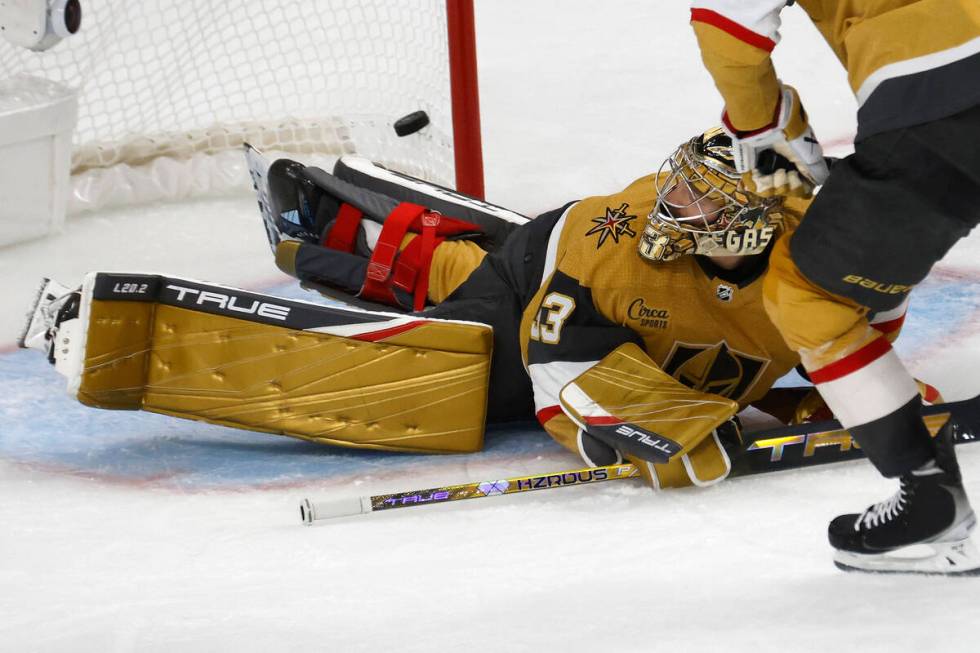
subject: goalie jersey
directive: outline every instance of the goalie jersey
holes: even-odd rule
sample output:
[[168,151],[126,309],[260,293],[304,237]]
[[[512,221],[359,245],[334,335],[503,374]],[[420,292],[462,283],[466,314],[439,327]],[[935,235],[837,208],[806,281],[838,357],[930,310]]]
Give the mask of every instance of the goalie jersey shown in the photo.
[[[640,232],[656,200],[656,177],[649,174],[615,195],[587,198],[527,222],[476,257],[473,242],[447,240],[434,249],[428,298],[436,305],[409,315],[323,307],[173,277],[93,273],[77,291],[42,292],[29,330],[44,347],[53,328],[74,344],[49,356],[69,378],[72,395],[88,405],[105,408],[139,409],[346,446],[406,451],[468,452],[481,448],[484,423],[537,417],[551,436],[579,454],[577,418],[592,419],[591,408],[562,395],[566,388],[586,388],[598,406],[623,405],[630,392],[614,383],[619,376],[644,374],[651,399],[689,389],[732,412],[758,399],[798,361],[766,319],[760,287],[768,256],[745,257],[735,274],[721,270],[704,257],[686,256],[653,265],[636,251]],[[775,224],[788,232],[802,210],[784,207]],[[684,451],[699,443],[677,436]],[[25,335],[23,345],[33,347],[35,338]],[[44,320],[58,314],[53,326]]]
[[[651,264],[637,254],[637,238],[656,200],[655,180],[653,175],[640,178],[619,194],[584,199],[568,207],[554,224],[548,240],[541,283],[524,310],[520,327],[521,353],[533,385],[535,414],[547,431],[567,448],[579,452],[579,427],[562,412],[559,396],[562,388],[624,343],[637,343],[664,372],[693,389],[733,399],[741,409],[764,396],[774,382],[798,364],[798,356],[788,348],[764,312],[761,290],[768,254],[749,258],[736,271],[724,271],[705,257],[684,256],[670,262]],[[784,238],[797,225],[806,200],[796,200],[800,206],[784,206],[781,220]]]

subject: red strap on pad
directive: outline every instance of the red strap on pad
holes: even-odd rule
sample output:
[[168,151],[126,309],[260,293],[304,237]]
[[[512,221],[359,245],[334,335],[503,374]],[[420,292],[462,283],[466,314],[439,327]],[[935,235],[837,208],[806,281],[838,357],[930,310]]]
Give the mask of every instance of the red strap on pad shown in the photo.
[[410,226],[427,210],[423,206],[410,203],[400,203],[387,217],[367,268],[366,278],[358,296],[369,300],[398,305],[393,293],[387,282],[391,274],[395,259],[399,252],[400,245]]
[[431,261],[436,243],[436,232],[442,217],[437,213],[426,212],[421,217],[422,225],[420,261],[420,273],[418,281],[415,286],[414,301],[414,310],[419,311],[424,308],[427,292],[431,267]]
[[323,239],[322,245],[330,249],[353,253],[359,225],[363,216],[363,212],[350,204],[344,203],[340,208],[333,226]]
[[[406,202],[398,205],[387,217],[368,265],[366,277],[358,296],[369,300],[398,305],[391,286],[395,286],[413,295],[413,309],[418,312],[425,307],[432,259],[435,248],[445,240],[445,236],[468,232],[482,232],[478,226],[453,218],[447,218],[422,206]],[[421,234],[419,238],[415,238],[403,251],[399,252],[402,241],[409,231]]]

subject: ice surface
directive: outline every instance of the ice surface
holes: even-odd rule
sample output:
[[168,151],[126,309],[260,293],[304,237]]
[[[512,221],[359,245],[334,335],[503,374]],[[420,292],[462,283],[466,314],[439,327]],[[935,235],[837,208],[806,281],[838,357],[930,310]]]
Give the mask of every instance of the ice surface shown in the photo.
[[[494,430],[484,454],[469,456],[403,456],[350,452],[145,414],[86,410],[63,396],[63,381],[37,354],[10,349],[41,275],[75,283],[88,270],[160,271],[271,292],[296,292],[272,264],[254,200],[244,197],[109,212],[73,219],[60,237],[0,250],[0,277],[5,309],[0,316],[0,550],[0,650],[145,651],[279,650],[382,651],[620,650],[625,651],[974,651],[978,616],[976,581],[843,575],[831,566],[824,525],[842,509],[859,509],[893,490],[864,463],[735,480],[710,489],[653,494],[632,482],[620,482],[354,518],[302,529],[298,501],[417,488],[570,468],[579,463],[532,426]],[[540,212],[582,195],[612,192],[653,169],[674,145],[718,118],[719,100],[699,63],[683,2],[490,0],[477,2],[488,198],[526,213]],[[960,243],[917,291],[899,349],[912,370],[957,400],[980,392],[980,235]],[[777,60],[782,77],[800,88],[819,136],[841,154],[853,133],[853,104],[843,73],[813,29],[790,8]],[[980,446],[960,451],[969,490],[980,498]]]

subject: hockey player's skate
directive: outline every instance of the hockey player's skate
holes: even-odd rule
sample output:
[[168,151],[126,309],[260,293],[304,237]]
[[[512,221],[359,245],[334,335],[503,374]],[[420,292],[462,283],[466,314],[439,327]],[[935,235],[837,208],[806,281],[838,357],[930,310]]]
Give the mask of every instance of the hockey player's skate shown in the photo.
[[39,350],[45,353],[51,363],[55,363],[54,351],[59,324],[68,318],[77,316],[78,306],[78,292],[53,280],[44,278],[34,304],[29,314],[27,325],[18,343],[20,347]]
[[970,537],[977,520],[967,498],[953,450],[953,431],[956,427],[950,419],[936,436],[937,454],[936,459],[900,478],[900,489],[891,498],[871,506],[861,514],[842,515],[832,521],[828,532],[830,543],[836,549],[834,563],[842,570],[887,573],[911,573],[941,575],[980,575],[980,555]]

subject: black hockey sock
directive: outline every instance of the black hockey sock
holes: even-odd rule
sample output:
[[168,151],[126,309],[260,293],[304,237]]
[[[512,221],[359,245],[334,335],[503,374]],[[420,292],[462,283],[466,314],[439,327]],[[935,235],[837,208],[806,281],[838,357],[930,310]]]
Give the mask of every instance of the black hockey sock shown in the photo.
[[921,466],[936,456],[935,444],[921,417],[921,397],[917,394],[914,398],[897,410],[881,418],[849,429],[852,436],[880,473],[887,477],[899,477]]

